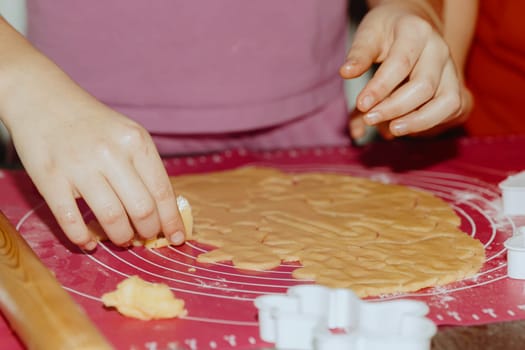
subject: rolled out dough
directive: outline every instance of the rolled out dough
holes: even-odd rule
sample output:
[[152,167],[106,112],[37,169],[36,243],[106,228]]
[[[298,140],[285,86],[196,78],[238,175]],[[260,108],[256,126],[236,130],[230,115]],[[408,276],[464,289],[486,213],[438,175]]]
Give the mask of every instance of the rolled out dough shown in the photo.
[[485,261],[484,248],[479,241],[459,230],[460,219],[446,202],[430,193],[400,185],[383,184],[363,178],[327,173],[309,173],[287,174],[271,168],[245,167],[230,171],[173,177],[172,182],[176,192],[184,196],[191,204],[194,218],[193,239],[200,243],[214,246],[212,250],[198,256],[198,262],[205,263],[231,261],[236,268],[262,270],[273,269],[283,262],[299,261],[303,265],[292,272],[295,278],[312,280],[325,286],[350,288],[361,297],[389,293],[415,291],[425,287],[441,285],[475,275]]

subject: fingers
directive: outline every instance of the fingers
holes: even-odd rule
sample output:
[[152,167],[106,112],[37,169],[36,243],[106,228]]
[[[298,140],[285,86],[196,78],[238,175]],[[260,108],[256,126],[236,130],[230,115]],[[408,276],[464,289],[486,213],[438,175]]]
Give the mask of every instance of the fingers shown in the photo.
[[[369,111],[364,117],[367,123],[374,124],[390,120],[404,115],[418,108],[433,98],[441,82],[443,74],[443,69],[439,69],[447,64],[446,48],[436,43],[427,46],[422,53],[409,76],[409,80],[398,88],[392,92],[388,92],[389,96]],[[395,70],[396,65],[391,65]],[[388,61],[388,59],[385,63],[385,68]]]
[[129,221],[124,208],[119,198],[112,187],[101,174],[93,173],[83,174],[81,178],[77,180],[76,186],[79,192],[90,208],[110,240],[115,244],[121,246],[127,246],[133,238],[133,229]]
[[[448,62],[440,77],[428,73],[425,78],[436,82],[438,88],[432,88],[434,82],[425,88],[424,78],[419,78],[420,73],[416,70],[414,79],[401,87],[383,102],[364,115],[355,111],[349,125],[351,135],[357,138],[362,137],[366,125],[376,125],[378,131],[384,139],[391,139],[396,136],[419,133],[434,128],[438,125],[443,125],[445,128],[439,128],[440,132],[457,125],[465,121],[472,106],[472,99],[468,90],[462,89],[455,72],[455,68],[452,62]],[[435,89],[435,94],[431,95]]]
[[95,248],[97,244],[95,238],[91,236],[86,226],[73,195],[73,191],[67,180],[57,174],[50,173],[49,175],[44,177],[35,179],[35,183],[44,199],[48,205],[59,225],[71,242],[87,250],[91,250]]
[[[110,240],[115,244],[121,246],[128,246],[136,233],[146,239],[154,237],[162,231],[173,245],[184,243],[184,227],[176,203],[176,198],[162,162],[149,135],[141,128],[132,127],[122,134],[127,136],[120,139],[120,143],[108,144],[102,143],[91,149],[91,157],[89,161],[98,164],[94,167],[87,166],[86,162],[76,162],[85,165],[62,167],[69,171],[62,173],[63,177],[47,175],[35,183],[48,203],[63,230],[72,242],[86,249],[93,249],[96,245],[95,237],[91,237],[77,206],[75,197],[82,197],[90,208]],[[62,168],[55,164],[57,169]]]
[[363,74],[371,67],[373,63],[377,61],[381,52],[380,39],[378,34],[371,25],[370,26],[365,18],[355,34],[352,44],[344,64],[340,67],[340,74],[343,78],[348,79],[355,78]]
[[354,119],[350,120],[349,125],[349,131],[352,139],[354,140],[358,140],[364,137],[366,132],[366,125],[362,118],[363,117],[359,117]]
[[358,109],[353,109],[350,114],[349,118],[349,122],[348,126],[350,135],[353,140],[358,140],[364,137],[366,133],[366,128],[367,126],[363,119],[363,116]]
[[358,28],[355,39],[346,61],[339,71],[344,78],[354,78],[361,74],[374,63],[380,63],[379,68],[357,97],[356,108],[366,114],[361,118],[349,121],[350,132],[354,138],[363,136],[364,124],[378,126],[377,130],[386,138],[420,132],[441,125],[453,126],[466,117],[463,111],[469,108],[465,101],[462,84],[458,79],[448,47],[440,34],[434,30],[432,24],[409,6],[399,6],[393,2],[381,6],[376,6],[370,10]]
[[[430,26],[419,25],[421,29],[414,28],[413,21],[404,21],[399,25],[394,33],[394,40],[390,49],[389,49],[386,57],[372,78],[366,85],[357,98],[357,107],[363,112],[367,112],[378,103],[382,101],[394,91],[413,71],[415,67],[427,64],[421,60],[426,57],[422,54],[429,50],[428,35],[421,31],[431,33],[432,30]],[[427,70],[431,71],[436,69],[433,67],[442,67],[446,60],[441,55],[437,55],[441,60],[435,59],[437,65],[428,67]],[[425,56],[429,56],[437,50],[433,50]]]
[[384,140],[392,140],[396,137],[391,133],[389,126],[390,123],[386,122],[382,122],[384,123],[379,123],[377,126],[377,130]]
[[371,134],[367,128],[370,127],[363,121],[363,114],[356,109],[351,112],[348,128],[349,126],[349,132],[351,136],[353,141],[358,145],[362,145],[368,143],[372,138],[374,134],[379,133],[383,139],[388,140],[392,140],[394,137],[390,131],[388,122],[380,123],[376,125],[375,133]]
[[[440,124],[455,125],[447,122],[460,116],[462,109],[461,85],[459,81],[447,46],[438,34],[434,32],[429,24],[414,17],[399,20],[393,31],[393,40],[386,50],[386,57],[374,75],[358,96],[356,105],[359,110],[365,113],[362,119],[368,125],[378,125],[380,134],[387,138],[421,132]],[[352,121],[350,125],[351,134],[360,135],[363,128],[362,121]],[[384,53],[379,53],[379,61]]]
[[451,62],[444,68],[442,81],[434,98],[419,109],[393,121],[390,124],[390,129],[393,135],[398,136],[415,133],[429,129],[439,124],[447,122],[461,115],[464,109],[463,105],[464,101],[461,97],[461,92],[459,89],[459,83],[456,78],[455,69]]
[[[105,199],[113,204],[108,205],[121,217],[129,217],[137,234],[146,239],[154,237],[162,231],[171,244],[183,244],[185,235],[184,228],[177,206],[176,199],[170,181],[156,148],[148,133],[138,125],[132,124],[127,126],[126,131],[116,141],[116,147],[125,150],[129,157],[122,157],[121,152],[101,152],[102,163],[104,164],[104,175],[111,189],[106,188],[100,182],[98,186],[107,192],[111,190],[114,192],[114,199]],[[123,242],[123,238],[127,229],[124,225],[124,221],[120,221],[113,231],[109,231],[101,222],[111,240],[118,239],[116,243]],[[116,200],[120,200],[121,209],[116,208]],[[93,204],[101,207],[102,203]]]
[[169,178],[152,141],[149,141],[141,151],[136,152],[133,161],[134,166],[137,172],[143,181],[145,186],[152,197],[160,223],[161,229],[164,234],[172,244],[178,245],[183,243],[185,239],[185,231],[183,222],[178,209],[175,195]]
[[122,204],[124,212],[120,213],[129,217],[137,234],[146,239],[155,237],[161,230],[160,220],[154,200],[148,189],[132,164],[128,160],[115,159],[106,171],[105,175],[113,190]]

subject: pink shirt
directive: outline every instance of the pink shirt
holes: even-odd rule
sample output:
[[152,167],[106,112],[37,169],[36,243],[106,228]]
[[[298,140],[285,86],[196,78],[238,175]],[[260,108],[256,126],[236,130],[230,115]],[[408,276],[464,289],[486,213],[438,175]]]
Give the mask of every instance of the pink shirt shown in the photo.
[[28,0],[28,38],[42,51],[52,59],[83,87],[103,102],[142,124],[152,133],[162,153],[199,152],[235,147],[265,148],[344,144],[349,142],[346,133],[346,111],[338,69],[344,59],[346,27],[346,0],[227,0],[215,1],[193,0],[162,0],[150,1],[128,0]]

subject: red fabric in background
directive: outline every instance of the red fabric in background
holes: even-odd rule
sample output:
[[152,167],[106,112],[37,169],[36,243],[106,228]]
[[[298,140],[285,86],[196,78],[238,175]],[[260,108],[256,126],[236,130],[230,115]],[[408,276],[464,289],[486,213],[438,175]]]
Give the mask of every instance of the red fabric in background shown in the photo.
[[474,95],[475,105],[472,114],[464,127],[470,135],[492,135],[525,134],[525,117],[522,111],[522,103],[525,97],[525,1],[519,0],[480,0],[480,10],[475,37],[467,65],[466,77],[467,83]]

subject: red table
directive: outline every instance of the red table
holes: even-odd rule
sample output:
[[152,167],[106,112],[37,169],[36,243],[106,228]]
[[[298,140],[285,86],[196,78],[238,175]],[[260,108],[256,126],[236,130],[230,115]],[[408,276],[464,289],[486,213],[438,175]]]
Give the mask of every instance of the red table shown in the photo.
[[[199,265],[194,258],[204,248],[192,242],[180,248],[165,248],[155,251],[138,248],[123,250],[104,243],[93,254],[87,254],[68,243],[24,171],[0,171],[0,208],[16,226],[46,266],[53,270],[59,280],[113,344],[120,349],[173,349],[177,346],[193,349],[254,349],[265,344],[258,339],[256,311],[252,304],[253,298],[263,293],[283,293],[289,286],[299,283],[291,278],[290,272],[295,268],[295,264],[284,264],[276,270],[257,274],[247,274],[233,269],[229,264]],[[487,261],[479,275],[474,278],[444,286],[401,295],[386,295],[375,299],[410,298],[426,301],[431,310],[430,316],[438,325],[471,325],[525,319],[525,281],[506,279],[506,253],[502,243],[519,225],[525,225],[525,218],[504,216],[501,211],[500,194],[497,184],[507,176],[525,168],[525,137],[506,138],[421,140],[401,140],[374,144],[361,148],[330,148],[253,153],[242,150],[235,150],[212,155],[166,159],[165,165],[171,175],[224,169],[250,164],[273,166],[290,171],[322,170],[332,171],[373,178],[379,181],[404,184],[428,190],[448,201],[462,218],[462,230],[485,243]],[[146,322],[122,317],[116,312],[102,308],[100,296],[111,289],[123,278],[134,273],[149,281],[167,283],[177,296],[186,300],[189,314],[185,319]],[[0,321],[0,349],[16,349],[22,347],[5,322]],[[90,210],[84,209],[86,220],[91,216]]]

